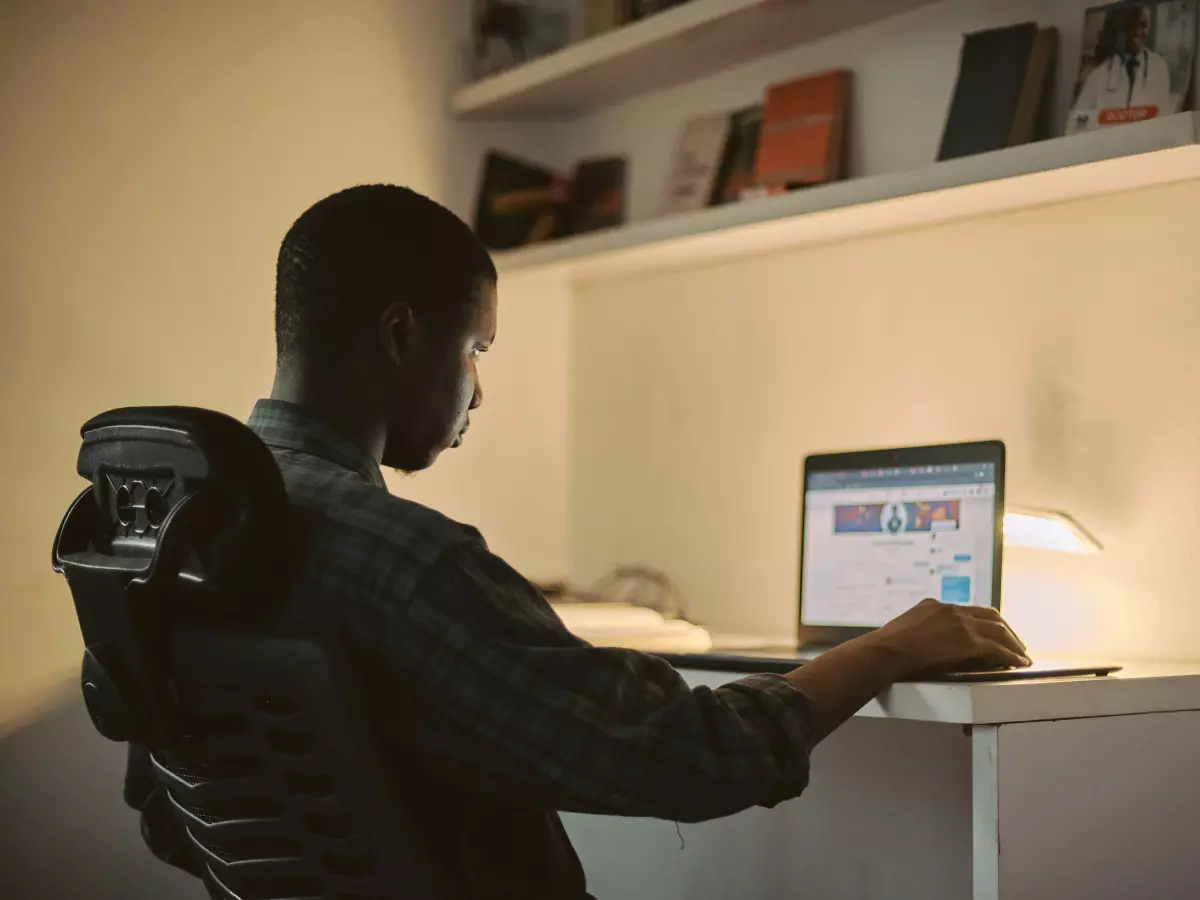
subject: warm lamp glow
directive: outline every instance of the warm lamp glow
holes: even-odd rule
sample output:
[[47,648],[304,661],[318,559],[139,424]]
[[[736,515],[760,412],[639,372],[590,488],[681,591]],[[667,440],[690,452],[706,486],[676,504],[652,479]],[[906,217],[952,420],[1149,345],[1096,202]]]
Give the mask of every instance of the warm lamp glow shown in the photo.
[[1006,545],[1077,554],[1096,554],[1102,549],[1100,543],[1071,517],[1063,512],[1035,510],[1014,510],[1006,513],[1004,519],[1004,537]]

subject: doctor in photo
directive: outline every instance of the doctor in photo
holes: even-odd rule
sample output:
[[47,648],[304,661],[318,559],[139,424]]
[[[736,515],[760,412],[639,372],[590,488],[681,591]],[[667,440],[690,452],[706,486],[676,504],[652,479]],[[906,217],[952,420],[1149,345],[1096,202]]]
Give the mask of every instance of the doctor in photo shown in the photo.
[[1102,110],[1121,108],[1157,107],[1157,115],[1169,114],[1175,111],[1172,104],[1170,72],[1165,59],[1149,47],[1152,9],[1142,4],[1128,10],[1124,23],[1123,38],[1120,48],[1098,63],[1086,79],[1075,105],[1075,111]]

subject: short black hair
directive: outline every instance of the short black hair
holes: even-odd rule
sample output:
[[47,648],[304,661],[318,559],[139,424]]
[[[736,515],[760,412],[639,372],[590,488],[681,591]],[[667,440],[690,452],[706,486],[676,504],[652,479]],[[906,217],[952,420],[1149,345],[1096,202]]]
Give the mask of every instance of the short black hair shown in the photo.
[[415,314],[439,325],[459,321],[484,281],[496,281],[496,268],[487,250],[464,222],[440,204],[406,187],[377,184],[353,187],[324,198],[304,212],[290,228],[281,245],[276,270],[276,340],[278,361],[322,365],[344,360],[359,332],[373,324],[389,304],[401,299],[412,305]]

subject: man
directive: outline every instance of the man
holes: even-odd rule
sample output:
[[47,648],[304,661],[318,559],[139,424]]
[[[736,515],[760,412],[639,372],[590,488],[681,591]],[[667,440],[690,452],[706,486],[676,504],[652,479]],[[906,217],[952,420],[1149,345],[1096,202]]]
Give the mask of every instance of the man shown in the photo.
[[379,466],[414,472],[430,466],[444,450],[460,445],[483,394],[476,363],[497,338],[497,274],[487,253],[465,224],[439,205],[404,188],[378,185],[353,188],[322,200],[299,217],[282,243],[277,272],[277,371],[272,398],[258,403],[249,424],[272,450],[285,478],[292,511],[295,574],[290,615],[301,626],[322,621],[320,610],[334,608],[339,635],[359,665],[378,733],[404,799],[438,862],[463,898],[584,898],[584,874],[557,816],[560,810],[699,821],[792,799],[805,789],[812,747],[893,681],[971,661],[990,666],[1027,664],[1023,646],[993,610],[949,607],[928,600],[875,634],[846,644],[786,676],[755,676],[717,690],[689,688],[666,662],[638,652],[593,648],[566,631],[538,590],[488,550],[478,531],[387,492]]
[[1120,49],[1098,62],[1085,81],[1073,110],[1081,114],[1091,110],[1098,116],[1105,110],[1155,107],[1144,119],[1177,112],[1172,100],[1170,70],[1163,57],[1149,48],[1152,14],[1148,6],[1140,5],[1119,12],[1125,16]]

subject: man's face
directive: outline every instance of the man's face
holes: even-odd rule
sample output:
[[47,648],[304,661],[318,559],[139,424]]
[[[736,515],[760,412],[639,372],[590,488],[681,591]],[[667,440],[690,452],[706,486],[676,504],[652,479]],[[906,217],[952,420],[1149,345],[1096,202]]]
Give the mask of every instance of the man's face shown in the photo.
[[1126,44],[1127,50],[1131,55],[1140,53],[1147,47],[1149,39],[1151,22],[1149,9],[1143,7],[1132,12],[1126,22]]
[[383,465],[409,472],[425,469],[434,462],[443,450],[460,446],[469,424],[469,412],[481,404],[483,395],[476,367],[479,356],[489,348],[495,338],[497,319],[497,296],[494,282],[484,282],[469,303],[469,308],[456,324],[437,331],[415,327],[403,351],[403,363],[395,374],[398,381],[391,406],[390,423],[382,460]]

